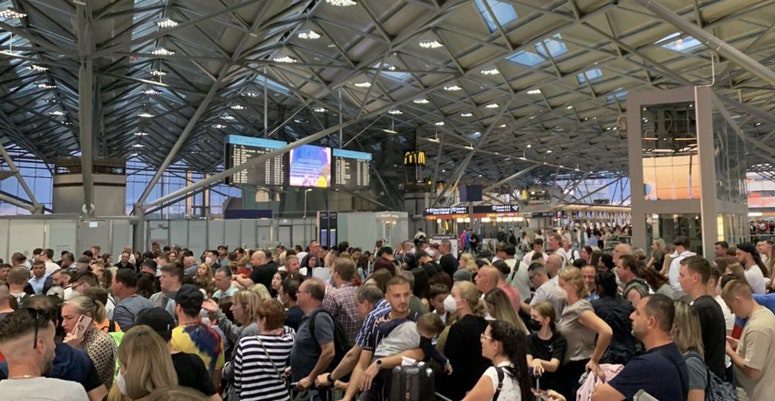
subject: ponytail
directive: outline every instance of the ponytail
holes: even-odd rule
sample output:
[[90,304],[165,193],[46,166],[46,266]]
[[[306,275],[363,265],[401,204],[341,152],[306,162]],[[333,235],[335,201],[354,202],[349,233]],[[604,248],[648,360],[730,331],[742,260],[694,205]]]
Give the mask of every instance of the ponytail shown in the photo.
[[72,298],[64,303],[76,308],[80,314],[91,317],[95,323],[104,321],[106,317],[106,311],[103,303],[95,298],[83,295],[80,295]]
[[508,357],[511,365],[503,368],[508,372],[512,379],[518,382],[521,394],[521,399],[525,401],[533,401],[535,398],[531,390],[532,385],[530,379],[527,365],[526,352],[526,336],[524,331],[518,329],[512,323],[500,320],[490,322],[491,334],[492,339],[501,343],[503,354]]

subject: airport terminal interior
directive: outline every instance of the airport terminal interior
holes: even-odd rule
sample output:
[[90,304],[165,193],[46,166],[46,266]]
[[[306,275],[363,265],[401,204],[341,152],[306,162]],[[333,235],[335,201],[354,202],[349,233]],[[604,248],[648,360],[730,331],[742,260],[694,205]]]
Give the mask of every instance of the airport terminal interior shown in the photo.
[[775,0],[0,0],[0,400],[450,401],[775,400]]

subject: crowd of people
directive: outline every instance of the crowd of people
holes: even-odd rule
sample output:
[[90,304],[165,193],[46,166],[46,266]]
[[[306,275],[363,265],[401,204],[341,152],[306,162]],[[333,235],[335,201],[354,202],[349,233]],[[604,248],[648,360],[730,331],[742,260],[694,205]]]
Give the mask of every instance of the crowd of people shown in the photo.
[[732,389],[740,399],[767,400],[775,390],[775,322],[772,277],[774,260],[771,242],[730,244],[717,241],[713,260],[694,254],[686,237],[677,237],[668,245],[656,238],[648,252],[620,242],[609,254],[588,243],[575,248],[573,239],[549,230],[521,250],[507,238],[496,245],[495,254],[477,253],[477,238],[468,234],[460,238],[469,251],[454,256],[452,242],[429,243],[423,234],[392,247],[378,241],[374,249],[362,250],[345,242],[327,248],[314,241],[303,247],[246,250],[223,245],[196,256],[191,250],[155,244],[145,253],[126,247],[115,262],[96,245],[79,255],[64,251],[56,261],[52,249],[36,249],[29,260],[19,251],[0,270],[0,399],[101,400],[249,400],[331,399],[371,401],[388,400],[395,387],[393,368],[407,364],[432,368],[435,392],[446,399],[471,401],[552,400],[630,400],[642,391],[659,400],[704,400],[707,394]]

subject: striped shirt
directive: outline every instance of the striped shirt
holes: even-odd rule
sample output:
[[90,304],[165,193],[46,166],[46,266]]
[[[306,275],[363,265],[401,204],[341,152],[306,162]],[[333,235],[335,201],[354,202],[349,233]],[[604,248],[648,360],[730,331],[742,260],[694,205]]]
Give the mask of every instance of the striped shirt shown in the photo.
[[286,327],[285,332],[281,335],[263,335],[244,337],[239,342],[234,359],[234,385],[240,400],[245,401],[259,400],[264,401],[289,401],[289,394],[283,374],[289,363],[289,358],[295,337],[295,332],[291,329]]
[[389,312],[391,308],[388,302],[384,298],[379,301],[376,304],[370,312],[366,316],[357,335],[355,344],[364,348],[366,347],[369,333],[373,328],[375,324],[375,320],[380,316],[384,315],[385,311]]

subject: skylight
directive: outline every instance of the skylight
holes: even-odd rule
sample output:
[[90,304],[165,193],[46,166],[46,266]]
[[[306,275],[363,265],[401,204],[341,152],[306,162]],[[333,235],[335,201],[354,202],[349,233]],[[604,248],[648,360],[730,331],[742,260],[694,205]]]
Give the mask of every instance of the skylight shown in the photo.
[[598,68],[594,68],[581,73],[577,74],[577,80],[579,84],[583,84],[587,82],[594,82],[602,79],[602,71]]
[[[535,52],[520,50],[509,56],[506,59],[510,61],[530,67],[534,67],[544,62],[548,57],[550,55],[555,58],[567,53],[567,47],[562,40],[561,35],[558,33],[549,38],[539,41],[534,44]],[[548,55],[542,43],[546,45],[546,49],[548,49]]]
[[[503,1],[494,0],[475,0],[474,2],[477,8],[487,25],[490,32],[495,32],[498,28],[498,24],[503,26],[519,18],[513,6]],[[487,6],[493,11],[492,14],[488,11]],[[497,21],[492,18],[493,13]]]
[[666,49],[678,52],[692,52],[698,49],[702,44],[701,42],[691,36],[681,37],[681,32],[675,32],[659,40],[655,43]]
[[617,88],[613,93],[613,94],[606,96],[606,102],[608,103],[612,103],[616,101],[622,102],[625,101],[628,93],[628,91],[622,88]]
[[[543,40],[543,41],[551,56],[555,58],[567,53],[567,47],[562,40],[561,35],[558,33],[549,38]],[[535,47],[539,54],[543,55],[544,57],[548,57],[544,48],[541,44],[541,42],[536,42]]]
[[[392,79],[401,81],[405,81],[409,80],[411,74],[406,72],[401,72],[395,71],[396,67],[387,63],[382,64],[383,69],[380,75],[388,77]],[[379,62],[371,67],[377,69],[381,67]]]

